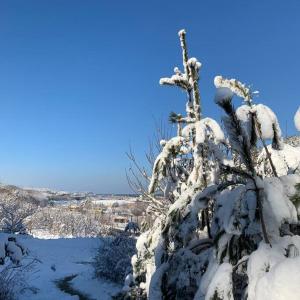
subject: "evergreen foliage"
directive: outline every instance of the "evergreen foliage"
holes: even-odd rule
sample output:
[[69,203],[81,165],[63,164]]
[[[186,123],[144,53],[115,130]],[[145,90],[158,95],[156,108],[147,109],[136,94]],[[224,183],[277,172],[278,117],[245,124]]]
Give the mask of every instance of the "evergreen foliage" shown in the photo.
[[[172,112],[169,120],[178,125],[178,135],[161,143],[162,150],[155,160],[148,192],[158,207],[162,204],[155,196],[161,186],[161,182],[167,183],[168,192],[173,200],[163,210],[157,209],[156,219],[153,226],[141,234],[137,242],[137,254],[132,258],[133,270],[133,284],[127,295],[144,290],[150,300],[165,299],[251,299],[255,299],[256,284],[259,278],[272,271],[271,266],[259,273],[256,269],[261,263],[272,266],[271,256],[278,255],[284,261],[287,249],[292,249],[295,254],[300,247],[300,237],[296,234],[282,229],[283,225],[298,224],[298,209],[299,193],[295,195],[295,185],[298,192],[300,188],[299,166],[300,162],[300,150],[284,143],[281,137],[281,131],[276,115],[268,106],[253,103],[254,92],[246,85],[235,79],[228,79],[216,75],[214,82],[217,89],[215,101],[224,111],[223,122],[224,132],[216,121],[202,115],[202,111],[198,81],[201,64],[197,59],[188,57],[185,31],[181,30],[179,34],[183,60],[183,71],[176,67],[172,76],[160,79],[160,84],[179,87],[187,93],[186,116]],[[233,102],[235,98],[242,98],[242,105],[235,109]]]

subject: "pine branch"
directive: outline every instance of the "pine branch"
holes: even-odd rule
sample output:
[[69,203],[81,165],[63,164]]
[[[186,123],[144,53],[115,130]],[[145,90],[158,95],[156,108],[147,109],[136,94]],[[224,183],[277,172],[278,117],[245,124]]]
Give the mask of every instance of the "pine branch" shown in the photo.
[[173,124],[181,123],[185,123],[185,121],[181,114],[178,114],[174,112],[171,112],[169,116],[169,122]]
[[235,151],[239,153],[244,163],[251,174],[256,175],[256,173],[250,150],[250,146],[248,142],[247,136],[245,134],[243,130],[232,103],[232,97],[229,97],[216,101],[219,106],[224,110],[227,115],[227,117],[223,119],[224,123],[229,135],[229,138]]
[[188,55],[186,41],[186,31],[183,29],[178,32],[178,34],[180,39],[180,43],[182,50],[182,55],[183,61],[184,71],[187,77],[187,79],[189,82],[190,74],[187,64],[188,62]]

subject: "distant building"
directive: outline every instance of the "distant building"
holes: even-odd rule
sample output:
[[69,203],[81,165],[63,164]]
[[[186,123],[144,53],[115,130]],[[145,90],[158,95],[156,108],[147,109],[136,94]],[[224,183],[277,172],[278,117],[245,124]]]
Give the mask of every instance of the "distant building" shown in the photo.
[[113,218],[113,222],[116,223],[127,224],[128,220],[128,217],[126,216],[127,217],[123,216],[114,216]]

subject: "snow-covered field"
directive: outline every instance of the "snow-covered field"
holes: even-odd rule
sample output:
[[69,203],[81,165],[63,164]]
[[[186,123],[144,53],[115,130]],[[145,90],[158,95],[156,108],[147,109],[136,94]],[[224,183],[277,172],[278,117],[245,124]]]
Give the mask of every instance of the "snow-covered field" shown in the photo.
[[[95,197],[93,198],[91,198],[91,202],[96,205],[103,205],[110,206],[115,203],[116,203],[119,205],[134,203],[136,202],[136,198],[120,199],[109,199],[111,198],[103,199],[99,199]],[[57,206],[64,206],[75,205],[79,205],[85,202],[87,200],[85,199],[83,200],[58,200],[52,201],[53,204]]]
[[57,300],[80,299],[78,296],[65,293],[58,288],[57,282],[62,280],[69,276],[74,275],[74,278],[68,282],[75,290],[80,292],[88,297],[87,299],[103,300],[110,299],[112,295],[121,288],[115,284],[93,278],[93,268],[91,264],[97,248],[102,241],[98,238],[74,238],[66,239],[62,238],[56,239],[45,239],[46,235],[41,238],[26,236],[19,235],[17,239],[29,249],[29,257],[38,259],[31,270],[27,272],[25,278],[30,288],[25,289],[18,297],[19,300]]

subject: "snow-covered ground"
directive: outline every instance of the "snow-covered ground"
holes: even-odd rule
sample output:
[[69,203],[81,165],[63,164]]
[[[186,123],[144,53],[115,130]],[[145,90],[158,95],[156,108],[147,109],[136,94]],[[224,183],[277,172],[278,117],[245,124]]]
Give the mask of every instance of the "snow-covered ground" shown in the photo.
[[[91,200],[93,204],[98,205],[103,205],[110,206],[115,203],[119,204],[120,205],[134,203],[137,201],[137,198],[119,199],[108,199],[110,198],[104,199],[99,199],[96,197],[90,197]],[[87,200],[85,199],[81,200],[55,200],[51,202],[56,206],[64,206],[75,205],[79,205],[85,202]]]
[[[66,239],[62,238],[56,239],[44,239],[51,236],[42,236],[42,238],[27,236],[18,236],[18,240],[30,250],[29,257],[38,259],[32,270],[26,273],[26,281],[31,289],[27,289],[17,298],[20,300],[58,300],[79,299],[79,297],[62,292],[57,286],[56,282],[72,275],[77,276],[69,282],[74,289],[88,296],[89,299],[102,300],[111,299],[111,296],[117,292],[121,288],[117,285],[103,280],[93,278],[93,268],[91,264],[97,248],[102,241],[98,238],[74,238]],[[36,289],[36,293],[32,292]]]

